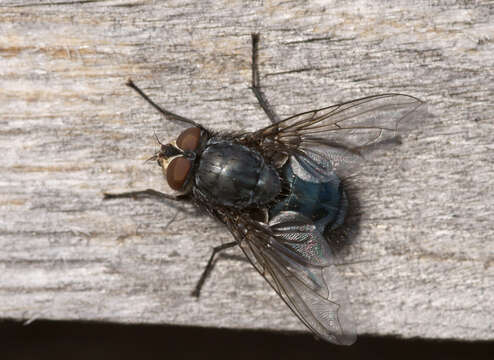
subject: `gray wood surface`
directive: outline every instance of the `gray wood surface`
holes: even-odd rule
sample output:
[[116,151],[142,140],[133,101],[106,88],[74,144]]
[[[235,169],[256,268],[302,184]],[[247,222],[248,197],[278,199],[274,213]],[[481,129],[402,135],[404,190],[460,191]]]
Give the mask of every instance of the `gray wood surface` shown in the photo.
[[[238,328],[305,329],[247,261],[221,259],[198,300],[189,296],[213,246],[233,239],[221,225],[195,212],[192,207],[152,201],[102,201],[102,191],[151,188],[167,190],[157,165],[143,162],[157,149],[154,132],[164,141],[175,138],[182,128],[166,122],[124,83],[130,77],[164,107],[216,129],[256,129],[269,123],[250,90],[250,32],[261,32],[260,57],[261,81],[273,106],[282,117],[366,95],[387,92],[409,93],[426,101],[432,117],[405,138],[402,145],[362,168],[364,215],[361,235],[341,266],[359,333],[429,338],[494,339],[494,170],[494,3],[490,1],[184,1],[118,0],[112,1],[2,0],[0,7],[0,318],[33,319],[76,319],[139,323],[165,323]],[[228,254],[241,256],[240,249],[232,249]]]

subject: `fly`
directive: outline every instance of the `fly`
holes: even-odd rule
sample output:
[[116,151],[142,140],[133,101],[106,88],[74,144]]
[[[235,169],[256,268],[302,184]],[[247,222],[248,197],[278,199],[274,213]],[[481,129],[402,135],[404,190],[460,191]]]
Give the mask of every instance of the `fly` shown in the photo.
[[394,137],[407,129],[409,117],[424,102],[412,96],[394,93],[370,96],[299,114],[280,120],[270,106],[260,86],[257,59],[259,35],[252,34],[252,89],[260,105],[270,120],[271,125],[253,132],[230,133],[213,131],[196,122],[161,108],[130,80],[126,83],[169,120],[189,126],[172,143],[160,144],[160,150],[151,157],[161,167],[168,184],[177,194],[167,194],[151,189],[121,193],[104,193],[105,199],[150,197],[160,199],[191,202],[224,224],[233,235],[234,241],[215,247],[193,293],[197,297],[211,269],[215,256],[223,250],[238,245],[251,263],[295,314],[315,335],[336,344],[349,345],[355,342],[356,336],[343,285],[335,268],[334,247],[344,228],[351,210],[351,192],[347,180],[361,160],[365,149]]

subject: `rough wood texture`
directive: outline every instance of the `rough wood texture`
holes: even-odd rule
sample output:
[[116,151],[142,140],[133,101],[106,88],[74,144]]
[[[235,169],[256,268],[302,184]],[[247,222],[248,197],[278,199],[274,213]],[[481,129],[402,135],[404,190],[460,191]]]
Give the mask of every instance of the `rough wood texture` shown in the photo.
[[[492,1],[238,1],[51,1],[3,0],[0,9],[0,317],[20,319],[76,319],[183,324],[245,328],[304,329],[248,262],[221,259],[198,300],[189,296],[213,246],[232,239],[223,227],[185,205],[185,212],[171,204],[148,201],[102,201],[102,191],[150,188],[165,189],[159,168],[143,161],[157,149],[153,132],[164,140],[176,137],[181,128],[163,121],[151,107],[124,85],[129,76],[163,106],[215,129],[255,129],[269,123],[250,91],[250,32],[261,32],[260,63],[263,87],[276,111],[283,117],[337,102],[383,92],[402,92],[425,99],[433,116],[379,162],[366,165],[363,170],[365,214],[360,238],[340,268],[346,280],[359,333],[390,334],[406,337],[492,339],[494,332],[494,209],[493,151],[494,147],[494,6]],[[241,255],[236,248],[230,254]]]

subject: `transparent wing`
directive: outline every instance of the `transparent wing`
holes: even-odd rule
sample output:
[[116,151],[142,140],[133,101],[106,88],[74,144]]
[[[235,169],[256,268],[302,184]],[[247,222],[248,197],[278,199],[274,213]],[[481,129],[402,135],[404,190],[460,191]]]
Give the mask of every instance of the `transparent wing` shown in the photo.
[[229,221],[227,225],[238,241],[241,248],[247,257],[257,270],[268,282],[289,307],[306,326],[316,335],[333,343],[344,345],[349,345],[355,342],[356,338],[354,327],[349,315],[349,308],[346,293],[333,261],[333,255],[327,243],[310,220],[296,212],[282,212],[271,220],[268,225],[252,221],[250,217],[241,215],[234,221]]
[[255,136],[268,137],[280,143],[293,147],[303,146],[307,148],[311,143],[340,144],[346,144],[351,148],[357,148],[388,139],[417,126],[412,115],[424,102],[412,96],[400,94],[382,94],[367,97],[312,111],[301,113],[293,116],[255,132]]
[[[263,153],[268,157],[272,154],[283,153],[290,156],[290,161],[295,162],[294,167],[306,166],[308,172],[326,174],[333,171],[342,177],[351,174],[356,167],[362,160],[363,150],[367,150],[364,155],[370,154],[374,146],[390,143],[400,135],[419,126],[420,120],[426,118],[425,107],[422,101],[412,96],[400,94],[382,94],[367,97],[324,108],[298,114],[262,129],[251,134],[251,139],[262,144]],[[420,107],[425,111],[417,111]]]

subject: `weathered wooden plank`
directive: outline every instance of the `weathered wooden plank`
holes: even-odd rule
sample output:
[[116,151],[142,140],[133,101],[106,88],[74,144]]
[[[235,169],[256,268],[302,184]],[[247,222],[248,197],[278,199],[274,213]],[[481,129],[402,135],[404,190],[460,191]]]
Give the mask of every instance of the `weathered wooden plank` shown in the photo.
[[100,319],[122,322],[144,322],[254,328],[302,329],[301,325],[247,262],[220,260],[198,301],[189,295],[214,245],[232,240],[224,228],[185,205],[186,213],[167,203],[118,201],[102,202],[102,191],[146,188],[165,189],[158,167],[143,163],[156,149],[153,131],[164,140],[175,137],[181,128],[163,121],[157,113],[123,85],[129,76],[163,106],[215,129],[255,129],[268,123],[248,88],[250,80],[250,32],[261,32],[260,63],[263,87],[276,111],[283,116],[362,96],[391,91],[411,94],[426,100],[433,117],[411,134],[397,150],[388,152],[382,161],[364,166],[362,198],[366,208],[361,235],[342,265],[359,333],[392,334],[407,337],[493,339],[493,218],[494,188],[493,174],[494,12],[491,1],[386,2],[382,1],[254,1],[109,1],[77,2],[6,0],[0,7],[0,208],[0,317],[22,319]]

